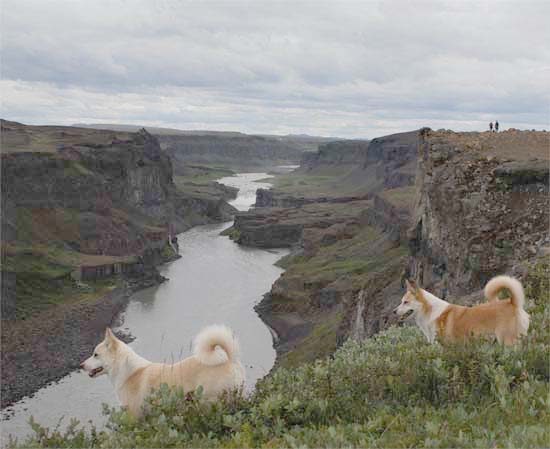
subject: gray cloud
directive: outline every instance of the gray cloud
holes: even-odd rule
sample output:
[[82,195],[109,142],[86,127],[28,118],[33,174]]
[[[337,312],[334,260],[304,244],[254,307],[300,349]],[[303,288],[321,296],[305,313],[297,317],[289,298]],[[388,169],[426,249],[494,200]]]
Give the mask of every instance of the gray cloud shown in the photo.
[[548,2],[431,2],[299,2],[93,1],[51,1],[3,0],[2,29],[2,116],[30,123],[116,122],[187,128],[238,130],[246,132],[306,133],[355,137],[369,137],[424,126],[485,130],[487,122],[498,118],[504,127],[547,128],[550,99],[550,32],[546,22],[550,14]]

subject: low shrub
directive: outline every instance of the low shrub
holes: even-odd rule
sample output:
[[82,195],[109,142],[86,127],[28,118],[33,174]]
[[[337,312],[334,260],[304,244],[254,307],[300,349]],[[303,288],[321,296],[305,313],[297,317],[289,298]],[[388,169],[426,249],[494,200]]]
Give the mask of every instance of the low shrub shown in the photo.
[[514,347],[508,348],[486,340],[471,341],[467,344],[428,344],[417,328],[394,328],[362,342],[348,341],[331,357],[291,369],[279,369],[258,383],[255,392],[247,398],[232,392],[213,404],[201,401],[201,391],[189,394],[163,386],[147,400],[144,418],[134,419],[125,410],[105,408],[109,420],[106,430],[80,430],[74,422],[67,432],[50,431],[33,422],[35,434],[24,446],[47,447],[336,447],[344,446],[367,447],[548,447],[550,443],[550,377],[549,360],[550,338],[548,295],[550,291],[548,259],[531,269],[526,279],[528,310],[532,317],[532,326],[528,336]]

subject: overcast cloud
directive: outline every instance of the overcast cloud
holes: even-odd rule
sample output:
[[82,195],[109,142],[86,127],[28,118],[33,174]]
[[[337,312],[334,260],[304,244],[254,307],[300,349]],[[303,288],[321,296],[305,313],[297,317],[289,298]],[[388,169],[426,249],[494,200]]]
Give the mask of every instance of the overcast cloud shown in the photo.
[[1,117],[31,124],[122,123],[192,129],[234,130],[250,133],[297,133],[349,137],[370,137],[427,126],[460,130],[486,130],[489,121],[498,119],[503,127],[549,129],[550,81],[550,2],[348,2],[342,1],[320,2],[240,2],[124,0],[98,1],[1,0],[2,18]]

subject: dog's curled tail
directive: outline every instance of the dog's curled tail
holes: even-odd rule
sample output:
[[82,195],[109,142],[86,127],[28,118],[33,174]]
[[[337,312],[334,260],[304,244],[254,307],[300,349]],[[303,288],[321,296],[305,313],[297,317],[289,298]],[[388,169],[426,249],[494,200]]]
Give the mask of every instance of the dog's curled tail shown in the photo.
[[234,361],[238,358],[239,348],[238,341],[231,330],[227,326],[221,325],[212,325],[203,329],[196,337],[194,343],[194,355],[198,358],[201,363],[208,365],[218,365]]
[[492,278],[486,285],[484,291],[485,296],[488,301],[494,301],[498,299],[499,292],[503,289],[507,289],[511,295],[511,303],[517,308],[523,309],[525,301],[525,296],[522,285],[517,279],[503,275]]

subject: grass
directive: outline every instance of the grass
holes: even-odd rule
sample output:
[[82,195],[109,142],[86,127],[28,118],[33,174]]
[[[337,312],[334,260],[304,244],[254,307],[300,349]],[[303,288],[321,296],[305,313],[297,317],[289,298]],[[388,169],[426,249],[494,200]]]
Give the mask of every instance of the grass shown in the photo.
[[278,360],[279,366],[288,367],[295,367],[307,362],[322,358],[328,354],[334,353],[337,346],[337,330],[343,317],[342,312],[336,312],[327,314],[319,318],[319,320],[313,327],[311,331],[300,343],[299,347],[292,351],[283,354]]
[[115,276],[97,281],[87,281],[86,284],[78,284],[68,276],[55,279],[41,276],[34,273],[18,273],[16,276],[16,287],[17,291],[16,310],[15,318],[18,320],[28,318],[46,309],[56,305],[79,302],[94,299],[105,294],[120,285],[121,280]]
[[340,240],[331,245],[320,247],[312,257],[306,257],[301,254],[295,257],[290,257],[280,262],[287,270],[283,276],[296,277],[302,279],[305,284],[329,283],[343,276],[347,276],[352,284],[356,284],[359,288],[364,282],[364,274],[373,273],[383,268],[386,264],[400,259],[408,253],[404,246],[393,247],[389,246],[382,232],[372,227],[366,226],[351,238]]
[[233,171],[228,169],[202,166],[192,166],[187,174],[183,176],[182,175],[174,176],[174,182],[178,190],[183,193],[190,196],[210,200],[218,200],[223,198],[227,195],[227,191],[215,184],[215,181],[221,178],[234,175]]
[[[80,218],[80,210],[60,207],[29,207],[17,206],[13,225],[16,231],[14,241],[2,242],[2,272],[14,273],[15,319],[25,319],[50,307],[64,303],[88,299],[105,293],[105,286],[101,284],[83,290],[71,277],[71,272],[81,266],[91,266],[119,262],[133,262],[136,256],[111,256],[86,254],[79,251],[82,241]],[[113,210],[118,213],[112,218],[115,224],[127,224],[130,218],[125,212]],[[114,279],[109,279],[107,285],[115,285],[118,281]],[[142,227],[143,231],[156,230],[151,227]]]
[[181,176],[175,176],[175,181],[181,183],[207,184],[220,178],[235,175],[234,171],[226,168],[218,167],[188,165],[186,166],[187,174]]
[[399,209],[404,209],[411,212],[414,207],[415,198],[416,194],[416,190],[414,186],[408,186],[381,191],[380,195],[381,197]]
[[280,368],[258,384],[254,393],[246,397],[230,394],[212,404],[201,401],[201,390],[191,395],[163,386],[146,401],[144,418],[134,419],[123,410],[105,407],[108,422],[106,430],[84,429],[75,421],[67,432],[46,429],[33,422],[35,435],[24,443],[25,447],[389,447],[548,447],[550,443],[550,366],[549,362],[550,338],[550,257],[530,267],[526,279],[527,307],[532,319],[530,333],[511,349],[487,340],[473,340],[465,344],[428,344],[416,327],[393,328],[362,342],[348,341],[330,357],[289,369]]
[[273,185],[273,189],[282,194],[296,194],[306,196],[335,196],[335,193],[339,191],[337,180],[340,172],[335,169],[333,171],[322,174],[304,174],[299,172],[277,175],[268,181]]

